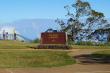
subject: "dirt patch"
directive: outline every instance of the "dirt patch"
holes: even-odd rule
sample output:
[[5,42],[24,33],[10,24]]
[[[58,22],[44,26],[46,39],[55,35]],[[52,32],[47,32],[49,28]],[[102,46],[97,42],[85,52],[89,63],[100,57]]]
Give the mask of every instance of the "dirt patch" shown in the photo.
[[95,65],[89,64],[82,65],[78,64],[73,65],[61,67],[47,68],[25,68],[11,69],[5,69],[7,70],[3,72],[5,73],[110,73],[110,65],[105,64],[101,65],[103,64],[93,64]]
[[91,54],[81,54],[83,55],[74,56],[75,59],[81,64],[93,64],[97,63],[102,64],[110,64],[110,58],[108,57],[93,57],[93,55]]

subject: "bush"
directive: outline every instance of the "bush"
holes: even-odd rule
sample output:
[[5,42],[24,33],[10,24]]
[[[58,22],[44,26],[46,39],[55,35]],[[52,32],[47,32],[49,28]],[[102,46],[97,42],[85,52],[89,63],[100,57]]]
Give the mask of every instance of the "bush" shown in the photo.
[[94,45],[96,46],[106,46],[106,43],[98,43],[96,44]]
[[69,39],[67,43],[69,44],[67,45],[74,45],[75,44],[74,41],[70,40]]
[[110,46],[110,42],[105,43],[101,43],[101,42],[94,45],[99,46]]
[[108,46],[110,46],[110,42],[109,42],[105,44]]
[[75,43],[75,45],[94,45],[94,43],[92,42],[79,42]]
[[40,43],[40,39],[36,38],[38,39],[33,40],[33,43]]
[[75,45],[84,45],[97,46],[110,46],[110,42],[106,43],[97,42],[99,43],[95,42],[91,42],[89,41],[87,42],[76,42]]

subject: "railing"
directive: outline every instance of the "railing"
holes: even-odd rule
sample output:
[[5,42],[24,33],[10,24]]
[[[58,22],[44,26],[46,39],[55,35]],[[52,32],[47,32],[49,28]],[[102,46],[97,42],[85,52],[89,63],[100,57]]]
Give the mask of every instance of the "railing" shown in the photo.
[[3,40],[16,40],[16,36],[13,34],[6,34],[8,35],[4,34],[0,34],[0,39]]
[[32,41],[32,40],[22,35],[18,34],[17,35],[17,36],[23,38],[24,40],[29,42]]
[[28,41],[28,42],[33,41],[19,34],[4,34],[6,35],[0,34],[0,40],[15,40]]

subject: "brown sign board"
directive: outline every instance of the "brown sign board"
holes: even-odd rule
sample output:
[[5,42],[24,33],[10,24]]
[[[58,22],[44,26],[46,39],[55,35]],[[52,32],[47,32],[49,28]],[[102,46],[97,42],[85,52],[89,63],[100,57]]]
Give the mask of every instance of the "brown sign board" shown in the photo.
[[66,33],[64,32],[43,32],[45,33],[41,33],[41,44],[66,44]]

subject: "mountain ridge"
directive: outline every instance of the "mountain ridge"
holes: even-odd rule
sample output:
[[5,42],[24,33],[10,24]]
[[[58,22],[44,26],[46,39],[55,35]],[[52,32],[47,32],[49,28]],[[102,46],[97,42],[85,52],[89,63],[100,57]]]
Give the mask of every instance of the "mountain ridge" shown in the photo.
[[40,34],[43,32],[44,32],[48,29],[50,28],[58,30],[60,29],[60,26],[56,23],[54,19],[21,19],[23,20],[18,20],[10,23],[4,24],[2,24],[1,28],[4,27],[13,27],[23,36],[28,38],[32,40],[36,38],[40,38]]

